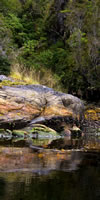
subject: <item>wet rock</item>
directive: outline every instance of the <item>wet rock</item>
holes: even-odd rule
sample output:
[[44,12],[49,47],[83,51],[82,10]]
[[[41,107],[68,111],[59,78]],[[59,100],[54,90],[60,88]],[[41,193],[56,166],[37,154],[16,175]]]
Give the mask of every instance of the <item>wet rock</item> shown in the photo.
[[7,129],[8,130],[3,129],[0,129],[0,139],[6,139],[7,140],[12,138],[12,132],[11,131]]
[[27,127],[23,129],[16,130],[12,130],[12,131],[8,129],[0,129],[0,145],[6,145],[21,146],[22,144],[22,147],[25,146],[35,145],[39,146],[43,146],[49,144],[51,141],[61,137],[56,131],[44,125],[40,124],[35,124],[31,127]]
[[100,133],[100,128],[99,129],[98,127],[97,132]]
[[17,135],[17,137],[19,133],[19,137],[21,135],[24,135],[25,138],[41,139],[55,139],[60,137],[60,135],[54,130],[44,125],[40,124],[35,124],[31,127],[27,127],[21,130],[15,131],[13,131],[15,134],[18,133]]
[[78,128],[75,124],[71,130],[71,131],[72,138],[80,138],[82,134],[82,132],[79,127]]
[[21,138],[19,137],[23,138],[24,138],[24,137],[26,133],[25,131],[21,130],[13,130],[12,132],[12,136],[17,137],[18,137]]
[[96,104],[88,104],[87,106],[86,104],[85,111],[85,119],[83,125],[83,129],[89,139],[90,136],[95,136],[93,137],[97,136],[100,128],[99,129],[100,125],[100,105],[98,104],[94,105]]
[[52,143],[48,144],[48,148],[53,149],[78,149],[82,148],[83,144],[83,141],[81,137],[78,139],[74,138],[76,139],[72,139],[72,137],[68,138],[69,137],[65,137],[63,138],[57,139],[50,142]]
[[24,137],[20,137],[16,138],[13,138],[11,144],[13,147],[28,147],[29,145],[27,141]]

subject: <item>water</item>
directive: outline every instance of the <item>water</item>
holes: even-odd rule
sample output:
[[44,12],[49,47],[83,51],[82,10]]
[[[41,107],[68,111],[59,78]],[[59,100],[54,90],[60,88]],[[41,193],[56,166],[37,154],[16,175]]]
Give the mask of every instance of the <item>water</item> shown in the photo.
[[100,171],[99,167],[95,167],[91,166],[93,167],[87,167],[83,169],[80,169],[76,171],[68,172],[56,171],[51,173],[47,175],[42,175],[31,173],[18,173],[20,172],[14,173],[9,173],[1,174],[0,172],[0,199],[7,200],[53,200],[68,200],[66,199],[73,200],[99,200],[100,198]]
[[31,150],[27,148],[23,148],[1,147],[0,158],[0,200],[100,200],[100,153],[92,152],[85,152],[77,150],[52,152],[51,150],[47,150],[43,152],[35,153]]
[[[0,200],[100,200],[100,138],[96,136],[92,138],[92,135],[88,135],[88,137],[86,137],[84,142],[83,138],[62,138],[58,140],[52,141],[48,147],[52,149],[41,149],[41,148],[36,151],[36,149],[29,147],[25,141],[18,140],[17,142],[8,140],[0,140]],[[36,140],[34,144],[44,147],[48,144],[48,141],[38,141]],[[98,149],[98,151],[95,150]]]

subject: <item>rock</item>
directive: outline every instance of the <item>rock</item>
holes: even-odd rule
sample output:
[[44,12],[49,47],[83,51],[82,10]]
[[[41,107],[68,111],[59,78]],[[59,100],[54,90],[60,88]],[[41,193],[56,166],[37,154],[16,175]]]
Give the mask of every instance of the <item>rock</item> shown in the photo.
[[83,118],[84,114],[84,106],[81,100],[78,98],[72,95],[54,91],[54,90],[45,86],[39,85],[16,85],[14,86],[2,86],[0,89],[0,128],[4,128],[13,130],[14,129],[18,129],[23,128],[28,125],[31,126],[35,123],[40,123],[52,128],[57,131],[59,131],[61,127],[63,122],[67,122],[71,123],[76,120],[79,122],[81,122]]
[[82,136],[82,132],[81,129],[74,124],[73,128],[72,126],[71,132],[72,138],[80,138]]
[[14,135],[12,136],[23,137],[28,138],[32,139],[30,138],[37,139],[52,139],[59,138],[60,136],[56,131],[44,125],[40,124],[35,124],[31,127],[27,127],[23,129],[19,130],[13,130],[12,134]]
[[98,132],[100,133],[100,128],[98,128],[97,131]]
[[18,137],[21,138],[19,137],[24,138],[25,134],[25,131],[21,130],[13,130],[12,132],[12,136],[17,137]]
[[0,129],[0,139],[4,139],[7,140],[12,138],[12,132],[11,131],[7,129],[8,130],[2,129]]
[[71,138],[69,139],[66,137],[58,139],[57,139],[50,142],[52,143],[48,144],[48,148],[52,149],[56,148],[57,149],[78,149],[82,148],[82,145],[83,147],[81,136],[79,139],[75,139]]
[[72,131],[76,131],[76,132],[80,131],[80,128],[75,125],[74,125],[72,129]]
[[47,132],[54,134],[52,135],[56,135],[58,133],[56,131],[44,125],[40,124],[34,124],[31,129],[30,132],[33,133],[38,132],[38,133],[42,131],[42,132],[46,132],[49,133]]
[[4,75],[0,75],[0,82],[5,81],[5,80],[8,81],[13,81],[12,78],[8,77]]
[[52,132],[38,131],[34,133],[33,134],[33,138],[40,139],[53,139],[60,138],[60,135],[56,133],[54,135]]

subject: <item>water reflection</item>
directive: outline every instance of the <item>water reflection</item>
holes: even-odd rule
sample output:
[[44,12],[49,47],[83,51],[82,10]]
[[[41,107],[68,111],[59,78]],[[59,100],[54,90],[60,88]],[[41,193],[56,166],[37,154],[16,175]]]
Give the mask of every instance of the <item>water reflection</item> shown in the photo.
[[54,171],[46,175],[41,175],[33,173],[18,172],[16,173],[0,173],[0,187],[2,184],[2,190],[0,190],[0,199],[7,200],[53,200],[68,200],[99,200],[100,198],[100,168],[97,166],[92,166],[88,165],[84,167],[81,166],[77,171],[64,172],[62,171]]
[[78,149],[70,150],[45,149],[36,153],[31,149],[27,147],[17,147],[5,146],[7,147],[2,146],[0,149],[0,200],[68,200],[100,200],[100,153],[92,152],[85,152]]
[[77,151],[67,151],[62,149],[61,151],[59,150],[55,150],[45,149],[40,152],[36,153],[32,150],[34,149],[27,148],[11,147],[1,147],[0,150],[0,170],[1,172],[6,171],[4,172],[21,171],[29,171],[41,173],[48,173],[48,171],[55,170],[60,170],[67,171],[76,170],[81,162],[82,158],[81,152]]
[[[53,141],[48,144],[48,148],[40,149],[35,152],[33,148],[29,148],[29,143],[24,140],[20,140],[12,144],[7,141],[3,141],[6,145],[5,147],[1,140],[0,153],[0,200],[99,200],[100,198],[100,153],[94,152],[86,152],[82,150],[83,138],[64,137],[66,138],[62,138]],[[42,141],[34,141],[30,145],[39,145],[43,147],[47,142],[46,140],[44,144]]]

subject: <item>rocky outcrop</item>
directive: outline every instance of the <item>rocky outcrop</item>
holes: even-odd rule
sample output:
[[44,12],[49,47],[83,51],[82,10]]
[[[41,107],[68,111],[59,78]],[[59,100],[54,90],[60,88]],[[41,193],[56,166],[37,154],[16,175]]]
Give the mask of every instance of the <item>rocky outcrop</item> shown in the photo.
[[17,128],[22,128],[27,125],[37,123],[41,123],[49,126],[50,127],[56,129],[54,130],[59,130],[61,126],[64,126],[64,123],[68,123],[69,122],[71,123],[75,121],[75,120],[79,122],[82,120],[84,107],[82,101],[78,98],[72,95],[54,91],[54,90],[45,86],[39,85],[15,85],[15,83],[11,86],[4,86],[2,82],[2,86],[0,86],[0,128],[8,128],[12,129]]
[[12,78],[10,78],[4,75],[0,75],[0,82],[1,82],[6,80],[7,81],[13,81]]

